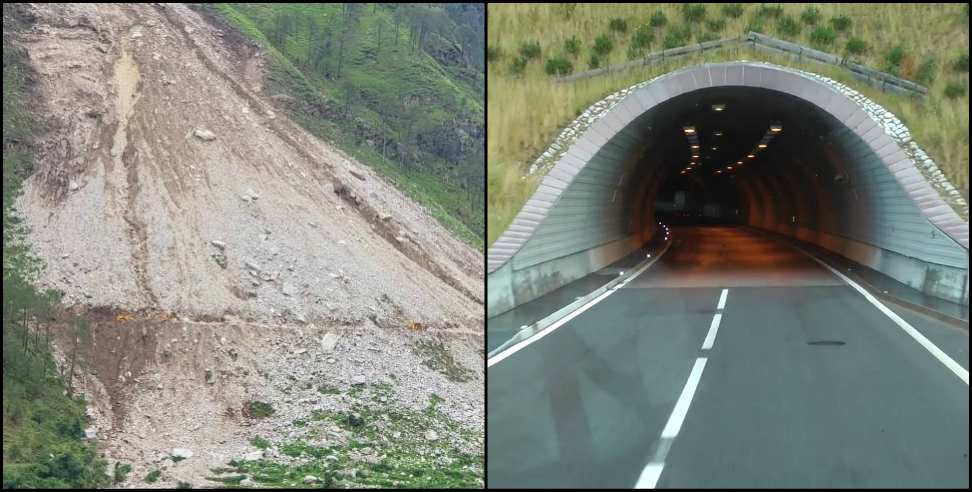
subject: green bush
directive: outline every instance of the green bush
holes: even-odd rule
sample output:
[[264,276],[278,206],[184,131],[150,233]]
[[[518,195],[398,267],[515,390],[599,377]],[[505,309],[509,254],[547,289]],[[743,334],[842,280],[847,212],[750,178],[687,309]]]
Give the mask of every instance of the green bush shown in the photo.
[[510,66],[510,73],[513,75],[519,75],[523,73],[527,64],[527,59],[522,56],[519,56],[511,61]]
[[629,44],[626,52],[626,56],[628,60],[638,59],[644,56],[645,52],[643,48],[639,47],[634,44]]
[[613,43],[607,35],[603,34],[595,38],[593,49],[594,53],[598,55],[605,55],[611,52],[613,48]]
[[714,33],[710,32],[706,32],[702,33],[698,40],[701,43],[718,40],[719,36]]
[[947,98],[951,99],[955,99],[963,96],[967,93],[963,84],[957,83],[949,83],[944,90],[944,94]]
[[805,23],[809,25],[816,25],[820,18],[820,14],[819,9],[812,6],[808,6],[801,14],[801,20]]
[[756,11],[756,15],[760,17],[779,17],[783,14],[783,10],[782,6],[778,5],[774,6],[761,5],[759,9]]
[[852,26],[852,22],[850,18],[842,15],[830,19],[831,24],[836,31],[844,31],[848,30]]
[[541,54],[541,49],[540,45],[538,41],[533,41],[531,42],[526,42],[521,45],[519,50],[522,57],[529,59],[539,58]]
[[722,12],[724,16],[732,18],[736,18],[740,17],[743,13],[743,9],[742,5],[738,4],[724,4],[722,7]]
[[654,31],[647,25],[642,25],[634,34],[631,43],[636,49],[641,49],[648,48],[654,41]]
[[902,60],[904,58],[905,52],[903,47],[899,45],[895,47],[886,55],[885,59],[889,66],[899,67]]
[[724,19],[713,19],[706,21],[706,27],[711,31],[720,32],[725,29],[726,23]]
[[687,45],[690,41],[691,31],[687,25],[680,28],[675,28],[669,31],[663,42],[663,49],[670,49]]
[[937,59],[933,56],[929,55],[920,65],[917,73],[915,76],[915,81],[925,85],[930,84],[934,79],[935,71],[937,67]]
[[559,3],[559,9],[562,16],[567,19],[571,18],[576,8],[577,4],[575,3]]
[[656,11],[650,18],[649,24],[653,27],[659,27],[663,26],[667,24],[667,18],[662,11]]
[[625,20],[620,18],[614,18],[609,21],[609,28],[610,30],[623,33],[627,31],[627,24]]
[[588,65],[589,69],[596,69],[600,68],[600,60],[599,58],[596,54],[592,54],[589,60]]
[[159,470],[153,470],[145,477],[145,481],[148,483],[154,483],[158,481],[161,475],[161,471]]
[[811,44],[817,47],[826,48],[832,44],[836,38],[836,34],[834,30],[828,27],[820,26],[813,30],[810,35]]
[[961,54],[956,60],[953,65],[953,70],[961,72],[969,72],[969,54]]
[[786,36],[795,37],[799,34],[800,30],[800,26],[795,20],[788,16],[782,16],[778,24],[778,28],[780,33]]
[[705,16],[705,6],[702,4],[687,4],[682,4],[682,12],[683,16],[687,22],[700,22],[704,20]]
[[500,56],[500,52],[499,48],[492,46],[487,46],[487,61],[494,61],[498,60]]
[[179,489],[191,489],[192,487],[191,483],[180,481],[177,484],[176,488]]
[[247,403],[249,416],[255,418],[264,418],[272,415],[276,412],[269,403],[258,401],[251,401]]
[[868,48],[867,43],[861,39],[857,38],[851,38],[846,44],[846,49],[847,53],[855,55],[859,55],[865,53]]
[[561,57],[557,57],[546,60],[545,71],[548,75],[558,75],[562,76],[571,73],[573,70],[573,65],[566,59]]
[[267,449],[272,444],[268,440],[258,436],[251,438],[250,443],[255,447],[261,449]]
[[114,470],[113,477],[114,483],[120,483],[124,481],[129,473],[131,472],[132,466],[126,463],[116,462],[114,466]]
[[564,46],[565,51],[570,55],[575,56],[579,54],[581,46],[580,40],[575,35],[565,41]]

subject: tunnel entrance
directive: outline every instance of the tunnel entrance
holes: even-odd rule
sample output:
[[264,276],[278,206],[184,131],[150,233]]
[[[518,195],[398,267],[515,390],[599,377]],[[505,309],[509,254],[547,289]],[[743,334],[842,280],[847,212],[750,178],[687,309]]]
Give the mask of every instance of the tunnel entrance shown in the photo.
[[822,247],[922,291],[952,301],[968,303],[968,225],[927,181],[915,162],[915,147],[901,121],[845,86],[814,74],[763,63],[738,62],[696,66],[640,84],[611,97],[611,104],[600,104],[580,117],[565,138],[550,148],[562,153],[531,200],[489,252],[489,307],[490,315],[534,298],[602,267],[635,250],[655,236],[659,223],[674,225],[742,225],[787,236]]

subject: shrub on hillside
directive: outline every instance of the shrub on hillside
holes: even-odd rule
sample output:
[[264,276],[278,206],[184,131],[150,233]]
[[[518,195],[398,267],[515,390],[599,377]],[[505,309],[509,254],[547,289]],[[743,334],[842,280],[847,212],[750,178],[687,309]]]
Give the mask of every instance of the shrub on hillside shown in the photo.
[[714,33],[710,32],[705,32],[699,37],[698,42],[701,43],[718,40],[719,36]]
[[774,6],[761,5],[759,9],[756,11],[756,15],[760,17],[779,17],[783,14],[783,10],[782,6],[778,5]]
[[520,56],[513,59],[510,64],[510,73],[513,75],[519,75],[523,73],[527,64],[527,59],[522,56]]
[[613,50],[613,43],[607,35],[603,34],[595,38],[593,49],[594,53],[598,55],[605,55],[609,53]]
[[812,6],[808,6],[801,14],[801,20],[805,23],[809,25],[816,25],[820,18],[820,10]]
[[850,18],[842,15],[843,16],[838,16],[831,19],[830,22],[833,27],[836,31],[844,31],[848,30],[852,26],[852,22]]
[[656,11],[650,18],[649,24],[653,27],[659,27],[664,26],[667,22],[667,18],[664,13],[660,11]]
[[902,59],[904,58],[905,52],[903,47],[899,45],[895,47],[886,55],[885,59],[889,66],[893,66],[898,67],[901,63]]
[[957,83],[949,83],[944,90],[944,94],[947,98],[951,99],[955,99],[963,96],[967,93],[963,84]]
[[691,35],[691,29],[686,25],[679,28],[672,28],[666,36],[663,42],[663,49],[670,49],[687,45],[690,41]]
[[778,25],[779,32],[784,35],[790,37],[795,37],[799,34],[800,30],[800,26],[795,20],[788,16],[784,16],[780,18]]
[[580,51],[581,44],[579,39],[575,35],[565,41],[564,46],[565,51],[572,56],[576,56]]
[[846,44],[846,50],[848,54],[858,55],[862,54],[866,52],[868,47],[866,42],[861,39],[857,38],[851,38]]
[[969,71],[969,54],[961,54],[956,60],[953,65],[953,69],[956,71],[965,72]]
[[937,67],[937,59],[933,56],[929,55],[920,65],[915,76],[915,81],[925,85],[930,84],[934,79],[935,71]]
[[592,54],[589,60],[588,65],[589,69],[596,69],[600,68],[600,60],[599,58],[596,54]]
[[632,38],[631,45],[638,49],[644,49],[649,47],[654,41],[654,31],[647,25],[643,25],[637,30],[636,30]]
[[738,4],[724,4],[721,9],[724,16],[732,18],[736,18],[740,17],[743,13],[743,9],[742,5]]
[[625,20],[620,18],[614,18],[609,21],[609,30],[623,33],[627,31],[627,24]]
[[494,61],[498,60],[500,56],[500,52],[499,48],[492,46],[487,46],[487,61]]
[[522,57],[528,59],[539,58],[541,53],[541,49],[540,45],[538,41],[533,41],[531,42],[525,42],[521,45],[519,50]]
[[723,31],[725,29],[726,23],[724,19],[712,19],[707,21],[706,22],[706,26],[710,31],[719,32]]
[[810,35],[811,44],[820,48],[827,48],[833,43],[836,38],[836,34],[833,29],[821,26],[813,30]]
[[560,57],[548,59],[545,66],[545,72],[549,75],[559,75],[561,76],[566,75],[572,72],[573,68],[572,64],[567,59]]
[[702,4],[687,4],[682,4],[682,12],[683,16],[687,22],[700,22],[704,20],[705,16],[705,6]]

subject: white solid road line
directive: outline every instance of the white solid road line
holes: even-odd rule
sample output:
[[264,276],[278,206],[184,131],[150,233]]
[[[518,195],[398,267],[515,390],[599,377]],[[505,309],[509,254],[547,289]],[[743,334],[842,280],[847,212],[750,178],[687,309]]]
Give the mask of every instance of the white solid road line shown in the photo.
[[607,297],[614,293],[616,289],[610,289],[602,294],[558,321],[541,332],[533,336],[514,345],[503,352],[488,360],[488,368],[510,356],[532,343],[536,342],[589,309]]
[[620,282],[613,288],[609,289],[605,292],[563,318],[562,318],[540,332],[525,340],[519,342],[493,357],[487,360],[487,368],[491,367],[514,354],[520,350],[544,337],[592,307],[616,291],[620,289],[629,283],[655,263],[667,251],[667,247],[662,253],[635,271],[626,279]]
[[655,487],[664,467],[664,461],[672,442],[680,430],[700,381],[707,359],[703,358],[697,358],[688,379],[670,416],[662,432],[660,442],[661,447],[652,460],[643,470],[634,488],[651,488]]
[[712,348],[721,321],[722,313],[716,313],[713,318],[710,327],[709,331],[706,337],[702,346],[702,350],[707,350]]
[[717,309],[721,310],[724,309],[726,302],[728,291],[728,289],[723,289],[720,298]]
[[872,304],[885,314],[938,360],[955,374],[967,385],[969,384],[969,372],[946,354],[906,321],[883,304],[861,286],[826,263],[800,248],[796,248],[829,270],[861,294]]

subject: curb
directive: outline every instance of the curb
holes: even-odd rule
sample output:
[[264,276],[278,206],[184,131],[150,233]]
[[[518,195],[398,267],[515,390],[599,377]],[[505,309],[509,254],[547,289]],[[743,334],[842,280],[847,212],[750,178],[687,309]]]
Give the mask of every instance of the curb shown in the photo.
[[[508,340],[487,354],[487,368],[489,359],[495,357],[514,345],[530,338],[542,332],[569,314],[610,290],[618,288],[618,284],[627,281],[642,272],[626,277],[618,276],[608,282],[604,285],[570,303],[531,325],[522,328]],[[671,240],[665,242],[661,251],[653,258],[647,259],[631,268],[631,272],[641,269],[646,269],[664,255],[672,244]]]

